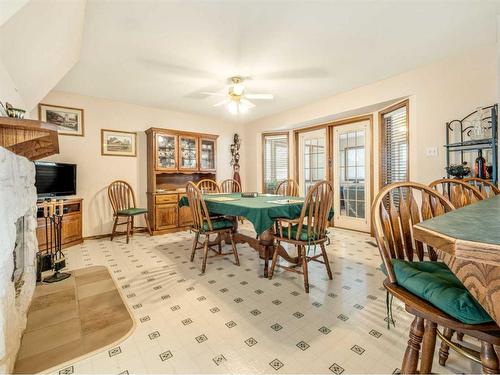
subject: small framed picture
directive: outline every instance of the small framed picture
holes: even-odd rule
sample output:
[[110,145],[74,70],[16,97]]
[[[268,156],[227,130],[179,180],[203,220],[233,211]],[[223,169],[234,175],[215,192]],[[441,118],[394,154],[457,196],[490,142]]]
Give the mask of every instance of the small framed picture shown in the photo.
[[57,125],[58,129],[58,134],[63,135],[84,136],[84,110],[82,109],[58,106],[39,103],[39,119],[44,122],[48,122]]
[[120,156],[125,156],[136,157],[136,139],[137,135],[136,132],[131,132],[119,131],[107,129],[101,129],[101,155]]

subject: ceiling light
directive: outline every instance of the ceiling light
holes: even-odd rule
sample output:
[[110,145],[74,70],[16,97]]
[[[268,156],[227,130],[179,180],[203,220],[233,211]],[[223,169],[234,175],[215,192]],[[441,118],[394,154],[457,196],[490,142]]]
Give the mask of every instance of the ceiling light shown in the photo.
[[245,89],[244,85],[240,83],[235,83],[232,88],[232,92],[236,95],[241,96],[243,93]]
[[228,105],[228,109],[230,113],[234,115],[238,114],[239,110],[238,102],[231,100]]

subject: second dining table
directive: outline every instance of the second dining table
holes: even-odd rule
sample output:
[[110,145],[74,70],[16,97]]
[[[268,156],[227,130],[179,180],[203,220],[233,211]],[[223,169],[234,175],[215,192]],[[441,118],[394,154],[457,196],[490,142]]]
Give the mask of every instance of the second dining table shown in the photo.
[[[238,243],[246,243],[259,253],[260,258],[264,260],[263,273],[264,277],[268,277],[268,272],[269,262],[272,258],[275,248],[286,261],[297,264],[297,258],[289,255],[282,246],[275,246],[273,227],[276,219],[280,218],[295,219],[299,217],[304,203],[304,198],[299,197],[285,196],[270,194],[259,194],[254,197],[245,197],[240,193],[230,193],[228,194],[204,194],[203,197],[210,215],[219,215],[230,216],[234,218],[235,226],[234,240]],[[253,224],[257,236],[252,236],[244,234],[238,231],[238,217],[244,217]],[[189,205],[187,197],[183,197],[179,202],[180,207]],[[223,241],[227,242],[230,240],[220,237],[215,241]],[[330,217],[334,216],[331,212]]]

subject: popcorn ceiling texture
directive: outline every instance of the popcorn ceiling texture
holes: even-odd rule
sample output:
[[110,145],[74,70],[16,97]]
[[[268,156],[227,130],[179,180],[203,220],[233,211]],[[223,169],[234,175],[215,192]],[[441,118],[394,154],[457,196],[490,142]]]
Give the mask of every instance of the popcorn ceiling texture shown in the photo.
[[[0,373],[8,373],[12,371],[16,356],[19,349],[21,336],[26,326],[27,314],[36,283],[36,271],[35,256],[38,246],[36,235],[36,206],[35,171],[34,164],[27,159],[16,155],[0,146],[0,285]],[[14,285],[11,279],[14,266],[13,261],[13,254],[16,238],[16,223],[19,218],[24,216],[25,242],[25,264],[22,279],[22,287],[17,297]]]

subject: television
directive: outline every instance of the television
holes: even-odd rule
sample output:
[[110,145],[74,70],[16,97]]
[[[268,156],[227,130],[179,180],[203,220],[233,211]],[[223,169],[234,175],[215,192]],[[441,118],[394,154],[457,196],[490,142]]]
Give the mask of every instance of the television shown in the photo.
[[35,168],[36,172],[35,181],[35,185],[38,197],[41,198],[72,195],[76,195],[76,164],[71,164],[35,161]]

